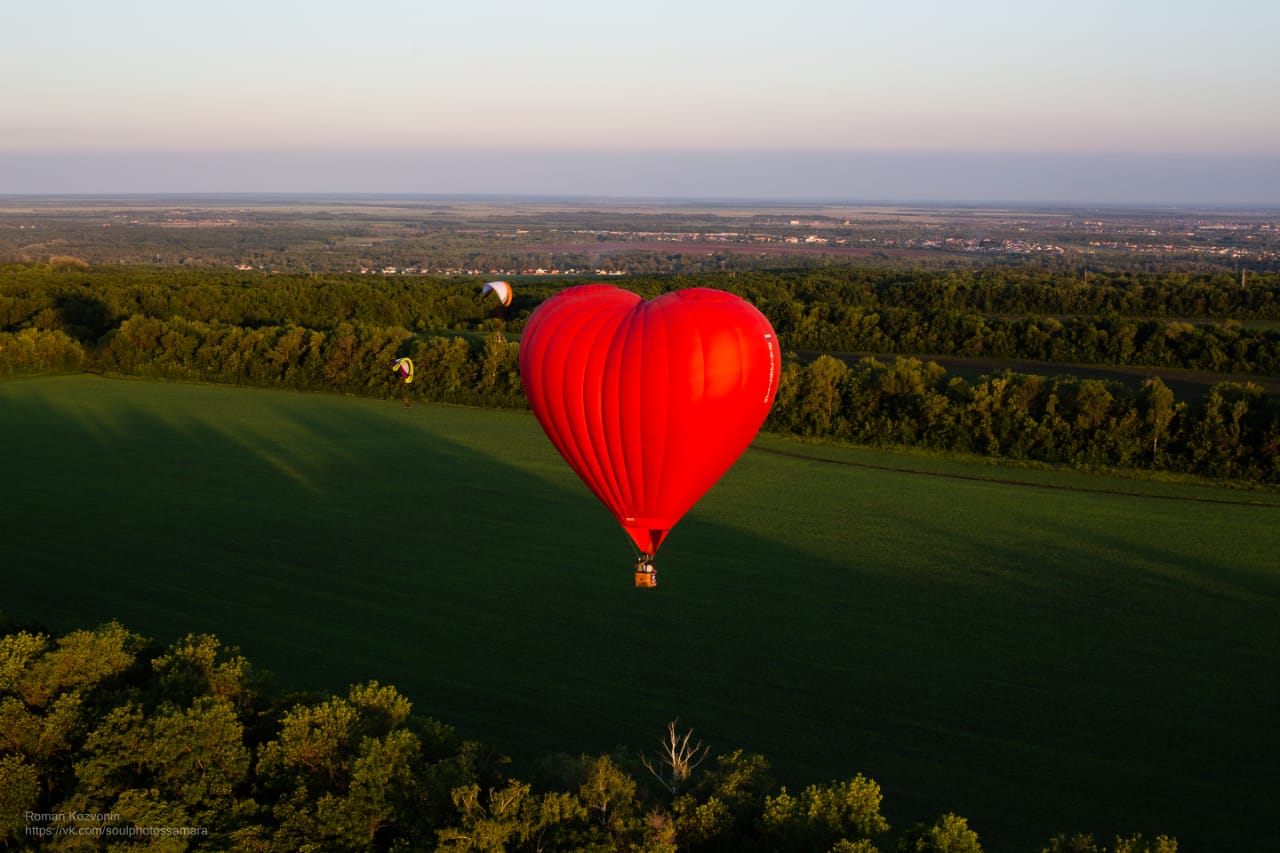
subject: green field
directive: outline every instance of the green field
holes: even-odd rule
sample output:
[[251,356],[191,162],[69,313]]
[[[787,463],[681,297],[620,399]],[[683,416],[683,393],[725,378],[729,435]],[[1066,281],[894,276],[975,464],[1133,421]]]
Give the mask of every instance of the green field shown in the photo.
[[761,440],[673,532],[658,557],[659,590],[631,587],[632,550],[620,530],[563,464],[530,415],[285,392],[65,376],[0,382],[0,532],[4,614],[61,628],[118,619],[131,629],[167,640],[190,631],[213,631],[290,687],[340,691],[357,679],[396,684],[426,714],[512,754],[516,776],[546,753],[649,749],[675,716],[717,751],[759,751],[791,788],[866,773],[885,788],[884,812],[896,829],[952,811],[967,817],[988,851],[1035,850],[1056,832],[1174,834],[1186,850],[1264,850],[1280,776],[1280,495],[1146,482]]

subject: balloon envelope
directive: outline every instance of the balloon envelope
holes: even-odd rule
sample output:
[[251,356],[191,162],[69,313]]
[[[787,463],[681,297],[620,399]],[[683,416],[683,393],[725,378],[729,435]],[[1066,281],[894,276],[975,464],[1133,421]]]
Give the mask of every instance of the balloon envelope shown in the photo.
[[550,440],[583,482],[609,509],[642,553],[655,554],[668,532],[740,456],[763,424],[776,394],[780,365],[776,336],[767,319],[744,299],[722,291],[700,288],[671,292],[647,302],[635,294],[605,284],[572,287],[543,302],[532,314],[520,339],[520,372],[531,408]]

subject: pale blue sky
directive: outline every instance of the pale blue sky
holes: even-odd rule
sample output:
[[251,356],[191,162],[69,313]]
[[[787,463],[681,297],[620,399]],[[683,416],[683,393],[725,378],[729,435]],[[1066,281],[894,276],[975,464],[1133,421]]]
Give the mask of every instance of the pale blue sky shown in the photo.
[[42,0],[6,9],[0,78],[0,192],[310,192],[517,193],[886,199],[1280,203],[1280,10],[1255,0],[1200,2],[917,2],[694,0],[631,3],[384,0],[184,3],[177,0]]

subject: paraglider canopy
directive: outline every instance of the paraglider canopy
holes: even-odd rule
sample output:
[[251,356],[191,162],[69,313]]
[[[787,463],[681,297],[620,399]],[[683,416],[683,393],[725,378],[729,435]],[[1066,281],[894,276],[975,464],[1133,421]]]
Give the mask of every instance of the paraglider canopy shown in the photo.
[[505,281],[493,281],[484,285],[482,292],[482,297],[487,295],[492,292],[497,296],[502,306],[507,307],[512,303],[513,293],[511,286]]
[[396,359],[392,366],[392,370],[398,374],[403,379],[405,384],[409,384],[413,381],[414,373],[414,366],[412,360],[407,357]]

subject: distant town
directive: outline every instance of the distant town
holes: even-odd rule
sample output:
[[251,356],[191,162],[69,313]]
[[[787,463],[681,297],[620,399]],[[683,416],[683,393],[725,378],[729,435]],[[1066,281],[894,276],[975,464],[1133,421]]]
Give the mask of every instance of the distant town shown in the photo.
[[52,257],[73,257],[88,263],[181,264],[255,270],[305,270],[374,275],[620,276],[633,273],[803,266],[837,263],[977,263],[1020,258],[1083,266],[1137,263],[1177,264],[1263,271],[1280,268],[1280,210],[1219,210],[920,206],[604,200],[476,200],[382,197],[126,197],[0,197],[0,262],[46,262]]

